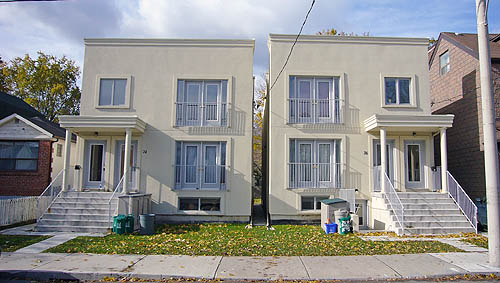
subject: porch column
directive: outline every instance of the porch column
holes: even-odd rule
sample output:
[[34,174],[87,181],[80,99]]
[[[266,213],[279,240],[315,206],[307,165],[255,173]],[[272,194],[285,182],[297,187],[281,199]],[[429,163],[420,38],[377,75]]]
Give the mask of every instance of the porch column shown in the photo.
[[124,170],[123,189],[123,193],[128,194],[129,192],[129,182],[130,177],[129,175],[131,170],[130,165],[130,161],[131,155],[130,157],[131,143],[132,133],[130,128],[127,128],[126,131],[125,142],[124,163]]
[[64,160],[63,167],[62,185],[62,189],[64,192],[68,191],[69,181],[70,160],[71,145],[71,141],[72,135],[71,129],[66,129],[65,142]]
[[441,183],[442,188],[441,189],[442,193],[448,193],[447,182],[447,173],[448,169],[447,162],[447,145],[446,128],[441,128],[440,131],[440,145],[441,165]]
[[387,160],[386,139],[386,129],[384,128],[380,128],[380,136],[381,156],[381,181],[380,179],[381,185],[381,192],[384,193],[386,192],[385,181],[386,172],[387,164],[386,165]]

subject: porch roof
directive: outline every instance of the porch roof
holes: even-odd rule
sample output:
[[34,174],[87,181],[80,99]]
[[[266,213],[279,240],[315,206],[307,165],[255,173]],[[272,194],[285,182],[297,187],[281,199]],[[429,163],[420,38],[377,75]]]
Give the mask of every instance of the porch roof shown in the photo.
[[375,131],[383,127],[390,131],[430,131],[432,132],[437,131],[441,128],[452,128],[454,116],[453,114],[439,115],[387,115],[375,114],[364,121],[365,132]]
[[59,117],[59,122],[61,127],[72,130],[76,132],[116,132],[123,133],[127,128],[131,129],[133,133],[140,134],[144,133],[147,124],[136,115],[124,116],[80,116],[64,115]]

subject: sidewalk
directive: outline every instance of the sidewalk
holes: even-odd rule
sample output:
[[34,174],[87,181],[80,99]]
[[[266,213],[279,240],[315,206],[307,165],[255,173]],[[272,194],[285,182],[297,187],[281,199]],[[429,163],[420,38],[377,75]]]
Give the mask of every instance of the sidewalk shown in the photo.
[[408,278],[439,277],[466,274],[500,274],[500,269],[487,266],[488,257],[487,253],[478,252],[456,253],[389,255],[365,256],[303,257],[241,257],[162,255],[108,255],[86,254],[29,254],[16,252],[2,254],[0,258],[0,279],[21,278],[28,278],[41,280],[59,279],[97,280],[106,277],[131,277],[149,279],[159,279],[177,277],[215,279],[277,280],[282,279],[309,280],[329,279],[348,280],[382,280]]

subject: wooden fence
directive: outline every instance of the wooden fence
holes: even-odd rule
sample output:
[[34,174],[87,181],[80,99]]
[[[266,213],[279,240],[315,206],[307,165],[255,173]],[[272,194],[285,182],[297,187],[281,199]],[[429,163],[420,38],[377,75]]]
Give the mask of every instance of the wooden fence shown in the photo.
[[25,221],[36,220],[37,216],[37,207],[43,212],[47,208],[51,201],[50,197],[42,197],[40,200],[40,207],[37,206],[37,202],[38,196],[32,196],[28,197],[24,197],[4,198],[0,199],[0,226],[13,224]]

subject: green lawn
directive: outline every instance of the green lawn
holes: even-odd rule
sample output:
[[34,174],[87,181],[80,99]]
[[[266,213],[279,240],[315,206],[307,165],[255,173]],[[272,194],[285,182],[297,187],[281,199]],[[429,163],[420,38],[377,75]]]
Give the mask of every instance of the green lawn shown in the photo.
[[467,235],[469,236],[461,241],[463,241],[477,246],[488,249],[488,238],[484,236],[470,233],[472,234]]
[[275,231],[268,231],[263,227],[255,227],[251,229],[246,229],[244,224],[184,224],[182,225],[167,225],[159,227],[156,234],[151,236],[129,235],[109,235],[103,238],[95,237],[79,237],[46,251],[47,252],[90,253],[105,254],[156,254],[211,255],[250,256],[313,256],[358,255],[393,254],[451,252],[462,251],[449,245],[434,241],[399,241],[393,242],[371,241],[365,241],[354,235],[343,236],[336,234],[326,235],[319,225],[274,225]]
[[50,236],[36,236],[16,235],[0,235],[0,246],[2,251],[5,252],[12,252],[19,249],[44,240],[50,238]]

